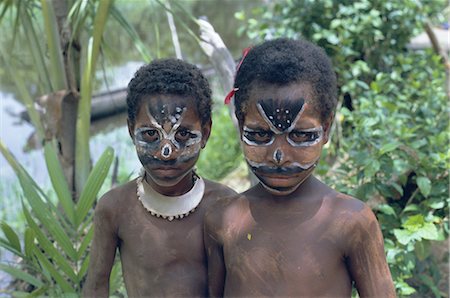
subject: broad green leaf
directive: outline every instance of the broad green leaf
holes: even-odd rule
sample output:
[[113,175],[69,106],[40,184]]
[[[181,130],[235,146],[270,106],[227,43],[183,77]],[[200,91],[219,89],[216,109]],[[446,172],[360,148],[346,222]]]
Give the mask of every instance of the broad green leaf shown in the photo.
[[18,236],[10,226],[5,222],[1,222],[1,227],[3,231],[11,246],[16,250],[21,252],[21,246],[20,241]]
[[380,167],[380,163],[376,160],[373,160],[369,163],[368,163],[364,169],[364,173],[365,177],[369,178],[372,177],[379,171]]
[[422,177],[417,177],[416,181],[419,188],[419,189],[424,196],[424,197],[428,197],[429,193],[430,195],[431,187],[431,182],[429,178],[428,177],[420,176]]
[[34,233],[32,228],[31,227],[27,227],[25,230],[24,237],[24,251],[25,255],[29,258],[32,258],[33,256],[33,251],[35,244],[34,242],[35,238],[35,233]]
[[76,143],[75,158],[76,162],[75,167],[75,175],[76,189],[80,190],[83,189],[90,171],[90,151],[89,146],[90,128],[91,106],[92,86],[95,70],[96,62],[100,52],[100,47],[102,38],[109,12],[112,0],[102,0],[104,1],[99,1],[94,21],[92,36],[89,40],[87,52],[87,60],[85,65],[80,88],[81,100],[79,104],[77,121],[76,126]]
[[56,152],[54,149],[55,143],[53,142],[47,142],[44,147],[44,153],[48,171],[54,189],[58,197],[58,201],[59,201],[67,216],[72,225],[75,224],[75,205],[74,205],[70,190]]
[[416,204],[411,204],[407,205],[404,209],[403,212],[413,211],[417,211],[419,210],[419,206]]
[[417,241],[415,244],[414,250],[415,254],[420,261],[422,261],[429,256],[430,252],[429,242],[427,241]]
[[427,222],[419,229],[417,233],[423,238],[425,239],[432,240],[437,240],[439,235],[435,225],[432,223]]
[[405,282],[403,281],[396,281],[396,288],[398,288],[399,289],[401,294],[405,296],[408,296],[416,292],[417,291]]
[[5,272],[17,279],[22,280],[36,287],[40,287],[44,285],[44,283],[40,280],[34,277],[30,274],[14,267],[8,265],[2,264],[0,264],[0,269]]
[[50,211],[48,207],[42,200],[39,196],[35,189],[30,185],[25,182],[25,179],[22,174],[19,174],[19,180],[21,185],[24,192],[25,197],[30,205],[32,209],[34,215],[38,218],[40,223],[44,226],[51,235],[56,242],[60,245],[65,252],[72,260],[76,260],[76,252],[74,248],[71,240],[63,229],[58,221],[55,217]]
[[70,293],[75,292],[75,291],[71,284],[67,282],[65,278],[55,269],[53,265],[48,259],[41,251],[37,249],[35,252],[37,258],[43,267],[49,272],[52,277],[57,283],[60,288],[65,292]]
[[25,257],[22,253],[22,252],[17,250],[12,246],[11,245],[8,240],[1,238],[0,239],[0,247],[2,247],[16,255],[20,257],[25,258]]
[[401,229],[394,229],[394,234],[397,239],[401,244],[406,245],[412,240],[417,240],[418,237],[417,237],[411,232],[407,230]]
[[395,217],[397,217],[397,215],[395,211],[390,205],[386,204],[381,204],[376,207],[376,210],[378,210],[383,213],[387,215],[391,215]]
[[87,233],[84,237],[82,241],[78,250],[78,259],[82,259],[86,251],[90,244],[93,237],[93,231],[94,233],[93,225],[91,225]]
[[404,228],[410,231],[414,232],[418,230],[425,224],[425,220],[422,214],[417,214],[416,215],[410,216],[402,225]]
[[380,156],[384,154],[392,151],[396,149],[399,145],[399,143],[395,142],[391,142],[393,143],[389,143],[385,144],[380,148],[379,153]]
[[90,259],[90,255],[87,255],[86,258],[83,259],[79,270],[78,275],[79,280],[82,280],[87,273],[89,266]]
[[41,249],[43,249],[46,254],[52,257],[58,267],[74,281],[78,281],[77,275],[75,274],[74,270],[62,253],[58,250],[48,238],[41,230],[37,224],[33,219],[30,213],[26,207],[23,204],[22,207],[25,218],[27,222],[34,234],[38,242]]
[[426,201],[427,206],[428,206],[433,209],[441,209],[445,207],[445,201],[443,200],[438,199],[436,200],[430,200]]
[[112,148],[108,147],[103,153],[97,162],[90,174],[88,178],[85,186],[80,196],[79,201],[77,205],[77,227],[81,224],[89,211],[92,207],[98,193],[108,173],[110,167],[113,160],[114,152]]

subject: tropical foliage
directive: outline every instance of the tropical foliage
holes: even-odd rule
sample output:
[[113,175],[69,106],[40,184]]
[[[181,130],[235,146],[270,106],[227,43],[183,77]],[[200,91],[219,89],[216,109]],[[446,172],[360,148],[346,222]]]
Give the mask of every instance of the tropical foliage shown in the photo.
[[444,279],[430,248],[449,237],[449,204],[448,181],[449,155],[448,99],[445,88],[445,68],[441,58],[430,50],[411,52],[406,46],[411,37],[423,30],[426,22],[433,20],[438,23],[444,20],[442,13],[445,4],[441,1],[371,1],[291,0],[256,10],[251,17],[241,13],[237,17],[248,22],[242,30],[257,39],[278,36],[302,37],[313,41],[323,47],[332,58],[338,77],[340,92],[338,112],[336,116],[332,141],[326,149],[317,173],[328,183],[340,190],[368,202],[377,214],[385,239],[387,257],[399,296],[406,296],[416,293],[420,296],[446,297],[446,291],[438,285]]
[[[5,237],[0,239],[0,245],[22,259],[22,268],[6,264],[1,264],[1,269],[18,279],[28,282],[34,295],[60,296],[64,293],[79,293],[86,273],[89,260],[87,256],[89,244],[92,237],[92,208],[108,171],[113,158],[113,152],[110,148],[106,150],[91,172],[91,165],[89,145],[91,100],[93,79],[102,41],[102,35],[111,6],[111,1],[101,1],[97,3],[74,1],[64,17],[57,16],[53,5],[66,4],[66,2],[38,1],[2,1],[1,10],[2,27],[6,22],[5,14],[13,15],[7,19],[15,21],[15,29],[12,41],[4,43],[0,51],[0,57],[15,84],[37,133],[39,141],[43,146],[47,169],[53,188],[49,193],[44,192],[16,160],[4,145],[0,143],[0,150],[18,176],[23,192],[22,210],[27,224],[22,242],[18,234],[4,221],[1,225]],[[53,103],[57,110],[49,108],[44,118],[40,115],[29,89],[19,77],[15,76],[10,61],[14,59],[15,38],[23,40],[31,54],[35,70],[38,74],[36,84],[42,95],[46,94],[53,102],[59,97],[55,94],[62,94],[63,104]],[[88,12],[96,12],[92,17],[92,26],[87,28],[88,45],[82,59],[77,59],[70,47],[75,43],[81,26],[86,25]],[[69,164],[68,168],[75,171],[68,174],[63,167],[64,155],[62,151],[74,151],[74,156],[68,156],[77,162]],[[63,42],[62,25],[72,25],[70,32],[72,36]],[[73,138],[70,143],[76,150],[67,150],[65,138],[68,134]],[[66,125],[52,126],[52,119],[59,123],[68,119],[74,121]],[[61,127],[70,128],[67,132],[51,133]],[[64,99],[70,97],[72,105],[64,105]],[[42,25],[46,39],[39,38]],[[75,72],[72,68],[81,69],[80,73]]]
[[[107,175],[113,159],[113,151],[110,147],[103,153],[86,180],[86,184],[77,203],[73,202],[72,197],[65,179],[56,153],[50,144],[45,146],[45,157],[54,192],[45,193],[28,174],[24,168],[17,162],[4,146],[0,142],[0,150],[13,168],[17,175],[23,190],[22,209],[26,219],[27,226],[25,230],[23,242],[20,236],[5,222],[0,223],[5,237],[0,238],[0,245],[22,259],[24,265],[23,268],[6,264],[0,264],[0,269],[29,284],[29,288],[23,289],[37,296],[44,294],[55,297],[60,297],[64,295],[80,293],[82,283],[87,271],[89,262],[88,248],[93,236],[92,215],[91,211],[103,182]],[[14,296],[20,295],[19,291],[15,291]]]

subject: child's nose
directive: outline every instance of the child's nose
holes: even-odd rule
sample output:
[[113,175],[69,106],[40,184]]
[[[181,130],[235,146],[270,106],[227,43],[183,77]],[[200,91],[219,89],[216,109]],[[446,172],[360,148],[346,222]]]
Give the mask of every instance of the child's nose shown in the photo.
[[171,141],[167,140],[163,140],[161,143],[160,150],[160,155],[162,160],[167,160],[174,159],[173,154],[174,156],[174,147]]
[[290,150],[289,145],[284,136],[285,135],[278,135],[274,141],[270,148],[273,150],[270,150],[271,156],[269,157],[272,161],[274,163],[278,166],[285,164],[291,161]]

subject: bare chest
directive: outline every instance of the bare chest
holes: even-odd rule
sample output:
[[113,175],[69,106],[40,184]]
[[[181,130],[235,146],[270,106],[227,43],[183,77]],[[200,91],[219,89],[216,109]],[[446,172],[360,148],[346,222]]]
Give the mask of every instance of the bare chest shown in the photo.
[[155,270],[162,268],[169,268],[173,265],[178,265],[186,262],[191,263],[204,263],[205,255],[203,245],[202,223],[203,211],[195,212],[187,217],[170,221],[160,218],[151,215],[138,204],[135,204],[128,214],[127,214],[119,228],[119,247],[122,259],[136,264],[140,267]]
[[341,239],[337,237],[336,231],[330,232],[333,227],[327,222],[312,218],[306,222],[286,221],[280,221],[275,225],[273,218],[265,223],[255,223],[245,226],[241,226],[239,232],[231,233],[224,243],[224,255],[227,272],[227,293],[231,295],[292,296],[306,295],[347,294],[351,289],[351,282],[346,266],[346,262]]

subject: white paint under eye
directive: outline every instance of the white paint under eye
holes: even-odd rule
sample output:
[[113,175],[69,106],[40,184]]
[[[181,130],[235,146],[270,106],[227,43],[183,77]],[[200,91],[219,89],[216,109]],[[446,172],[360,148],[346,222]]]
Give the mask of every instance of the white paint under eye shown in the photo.
[[195,130],[190,131],[190,133],[196,136],[194,137],[189,139],[186,143],[187,148],[189,146],[191,146],[200,143],[202,139],[202,135],[201,131]]
[[291,165],[291,166],[298,167],[302,168],[303,170],[307,170],[311,168],[316,166],[319,160],[319,158],[317,158],[317,159],[309,163],[305,163],[293,162]]
[[248,145],[253,146],[267,146],[271,145],[274,141],[275,139],[273,135],[271,139],[269,142],[261,144],[248,139],[245,135],[245,132],[256,132],[256,130],[251,129],[244,125],[243,130],[242,136],[241,137],[242,141]]
[[318,134],[318,138],[312,141],[302,142],[299,143],[294,141],[290,139],[289,134],[287,134],[286,138],[289,144],[293,146],[294,147],[309,147],[315,145],[321,141],[322,141],[324,132],[322,126],[317,127],[308,129],[303,129],[300,131],[305,132],[317,132]]

